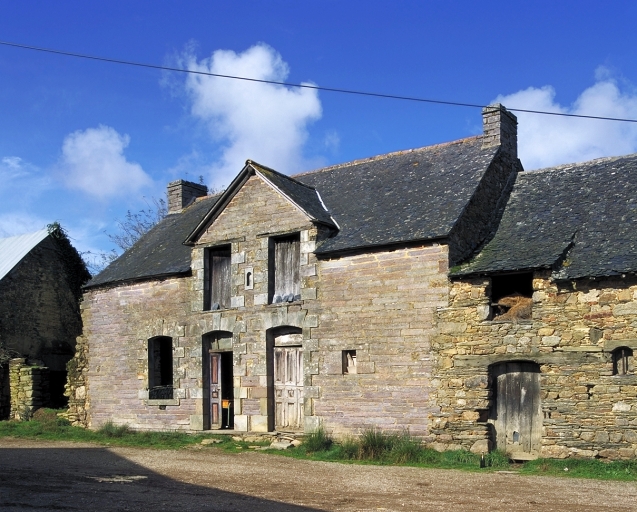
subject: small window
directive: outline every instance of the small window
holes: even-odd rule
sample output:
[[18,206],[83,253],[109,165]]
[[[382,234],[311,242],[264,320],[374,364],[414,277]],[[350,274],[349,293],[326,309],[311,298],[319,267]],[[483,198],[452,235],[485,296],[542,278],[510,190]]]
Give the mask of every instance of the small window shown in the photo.
[[271,239],[270,252],[269,278],[270,303],[292,302],[300,299],[300,234],[295,235]]
[[246,290],[252,290],[254,286],[253,272],[253,268],[249,267],[244,270],[244,286]]
[[230,285],[231,253],[230,245],[225,247],[206,249],[205,254],[204,310],[212,310],[225,309],[230,307],[231,290]]
[[172,339],[169,337],[158,337],[149,340],[148,345],[148,355],[149,373],[148,377],[149,385],[149,399],[173,399],[173,362]]
[[530,319],[532,315],[532,298],[533,290],[532,283],[533,273],[521,273],[496,276],[492,276],[491,281],[491,301],[493,317],[494,320],[507,320]]
[[631,348],[625,347],[619,347],[613,351],[613,375],[627,375],[633,373],[633,352]]
[[342,353],[342,374],[357,374],[356,357],[356,350],[344,350]]

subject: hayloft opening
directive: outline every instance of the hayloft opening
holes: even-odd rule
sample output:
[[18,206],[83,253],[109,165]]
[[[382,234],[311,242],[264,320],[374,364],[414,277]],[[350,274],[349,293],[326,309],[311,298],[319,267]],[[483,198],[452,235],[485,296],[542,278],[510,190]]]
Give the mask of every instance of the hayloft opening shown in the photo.
[[300,290],[300,234],[298,233],[289,236],[270,238],[269,257],[269,287],[270,303],[281,303],[297,301],[301,299]]
[[342,350],[342,372],[345,376],[345,374],[357,374],[356,356],[356,350]]
[[529,272],[525,273],[511,274],[492,276],[491,281],[491,297],[492,313],[493,319],[503,320],[526,319],[531,319],[533,286],[532,287],[533,274]]
[[231,290],[230,285],[231,253],[230,245],[206,249],[204,255],[204,310],[212,310],[225,309],[230,307]]

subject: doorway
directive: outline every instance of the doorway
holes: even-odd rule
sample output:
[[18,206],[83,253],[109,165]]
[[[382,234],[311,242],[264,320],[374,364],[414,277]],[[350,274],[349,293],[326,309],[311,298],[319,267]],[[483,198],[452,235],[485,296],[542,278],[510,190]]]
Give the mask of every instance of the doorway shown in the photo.
[[215,430],[220,429],[234,429],[233,359],[232,344],[232,333],[223,331],[217,331],[204,336],[203,341],[203,366],[204,428]]
[[303,353],[301,328],[285,327],[271,331],[268,338],[268,416],[269,430],[286,431],[303,431],[303,408],[304,395],[303,390]]
[[540,394],[540,370],[538,364],[531,362],[505,362],[491,366],[492,397],[492,404],[488,421],[493,425],[496,449],[504,451],[513,459],[526,460],[535,458],[539,455],[541,443],[542,416]]

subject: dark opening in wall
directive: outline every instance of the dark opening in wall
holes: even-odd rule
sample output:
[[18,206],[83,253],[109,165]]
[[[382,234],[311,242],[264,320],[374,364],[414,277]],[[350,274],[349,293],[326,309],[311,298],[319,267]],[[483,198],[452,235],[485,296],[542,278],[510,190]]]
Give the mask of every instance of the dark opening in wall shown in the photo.
[[168,337],[157,337],[149,340],[148,353],[149,372],[148,376],[149,384],[149,399],[173,399],[173,361],[172,338]]
[[356,350],[342,350],[342,372],[345,376],[345,374],[357,374],[356,356]]
[[491,281],[491,299],[493,319],[504,320],[527,319],[531,318],[532,310],[532,299],[533,289],[532,284],[533,274],[529,272],[527,273],[511,274],[492,276]]
[[613,375],[627,375],[633,373],[633,353],[632,349],[625,347],[619,347],[613,351]]

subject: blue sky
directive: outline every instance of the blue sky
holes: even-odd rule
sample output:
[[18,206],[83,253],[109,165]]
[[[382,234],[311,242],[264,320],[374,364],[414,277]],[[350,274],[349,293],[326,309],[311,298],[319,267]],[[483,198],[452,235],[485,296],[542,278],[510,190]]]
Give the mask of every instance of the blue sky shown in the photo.
[[[118,59],[400,95],[482,104],[500,100],[507,106],[637,119],[637,2],[541,1],[525,2],[327,1],[92,1],[0,1],[0,40]],[[151,197],[162,197],[167,182],[181,177],[219,187],[228,183],[248,157],[289,174],[392,151],[424,146],[477,134],[482,129],[479,109],[412,103],[210,79],[60,56],[0,46],[0,237],[36,230],[55,220],[67,228],[80,251],[111,249],[106,232],[116,232],[115,220],[144,207]],[[519,114],[520,154],[527,170],[599,157],[637,152],[637,124],[579,120]]]

